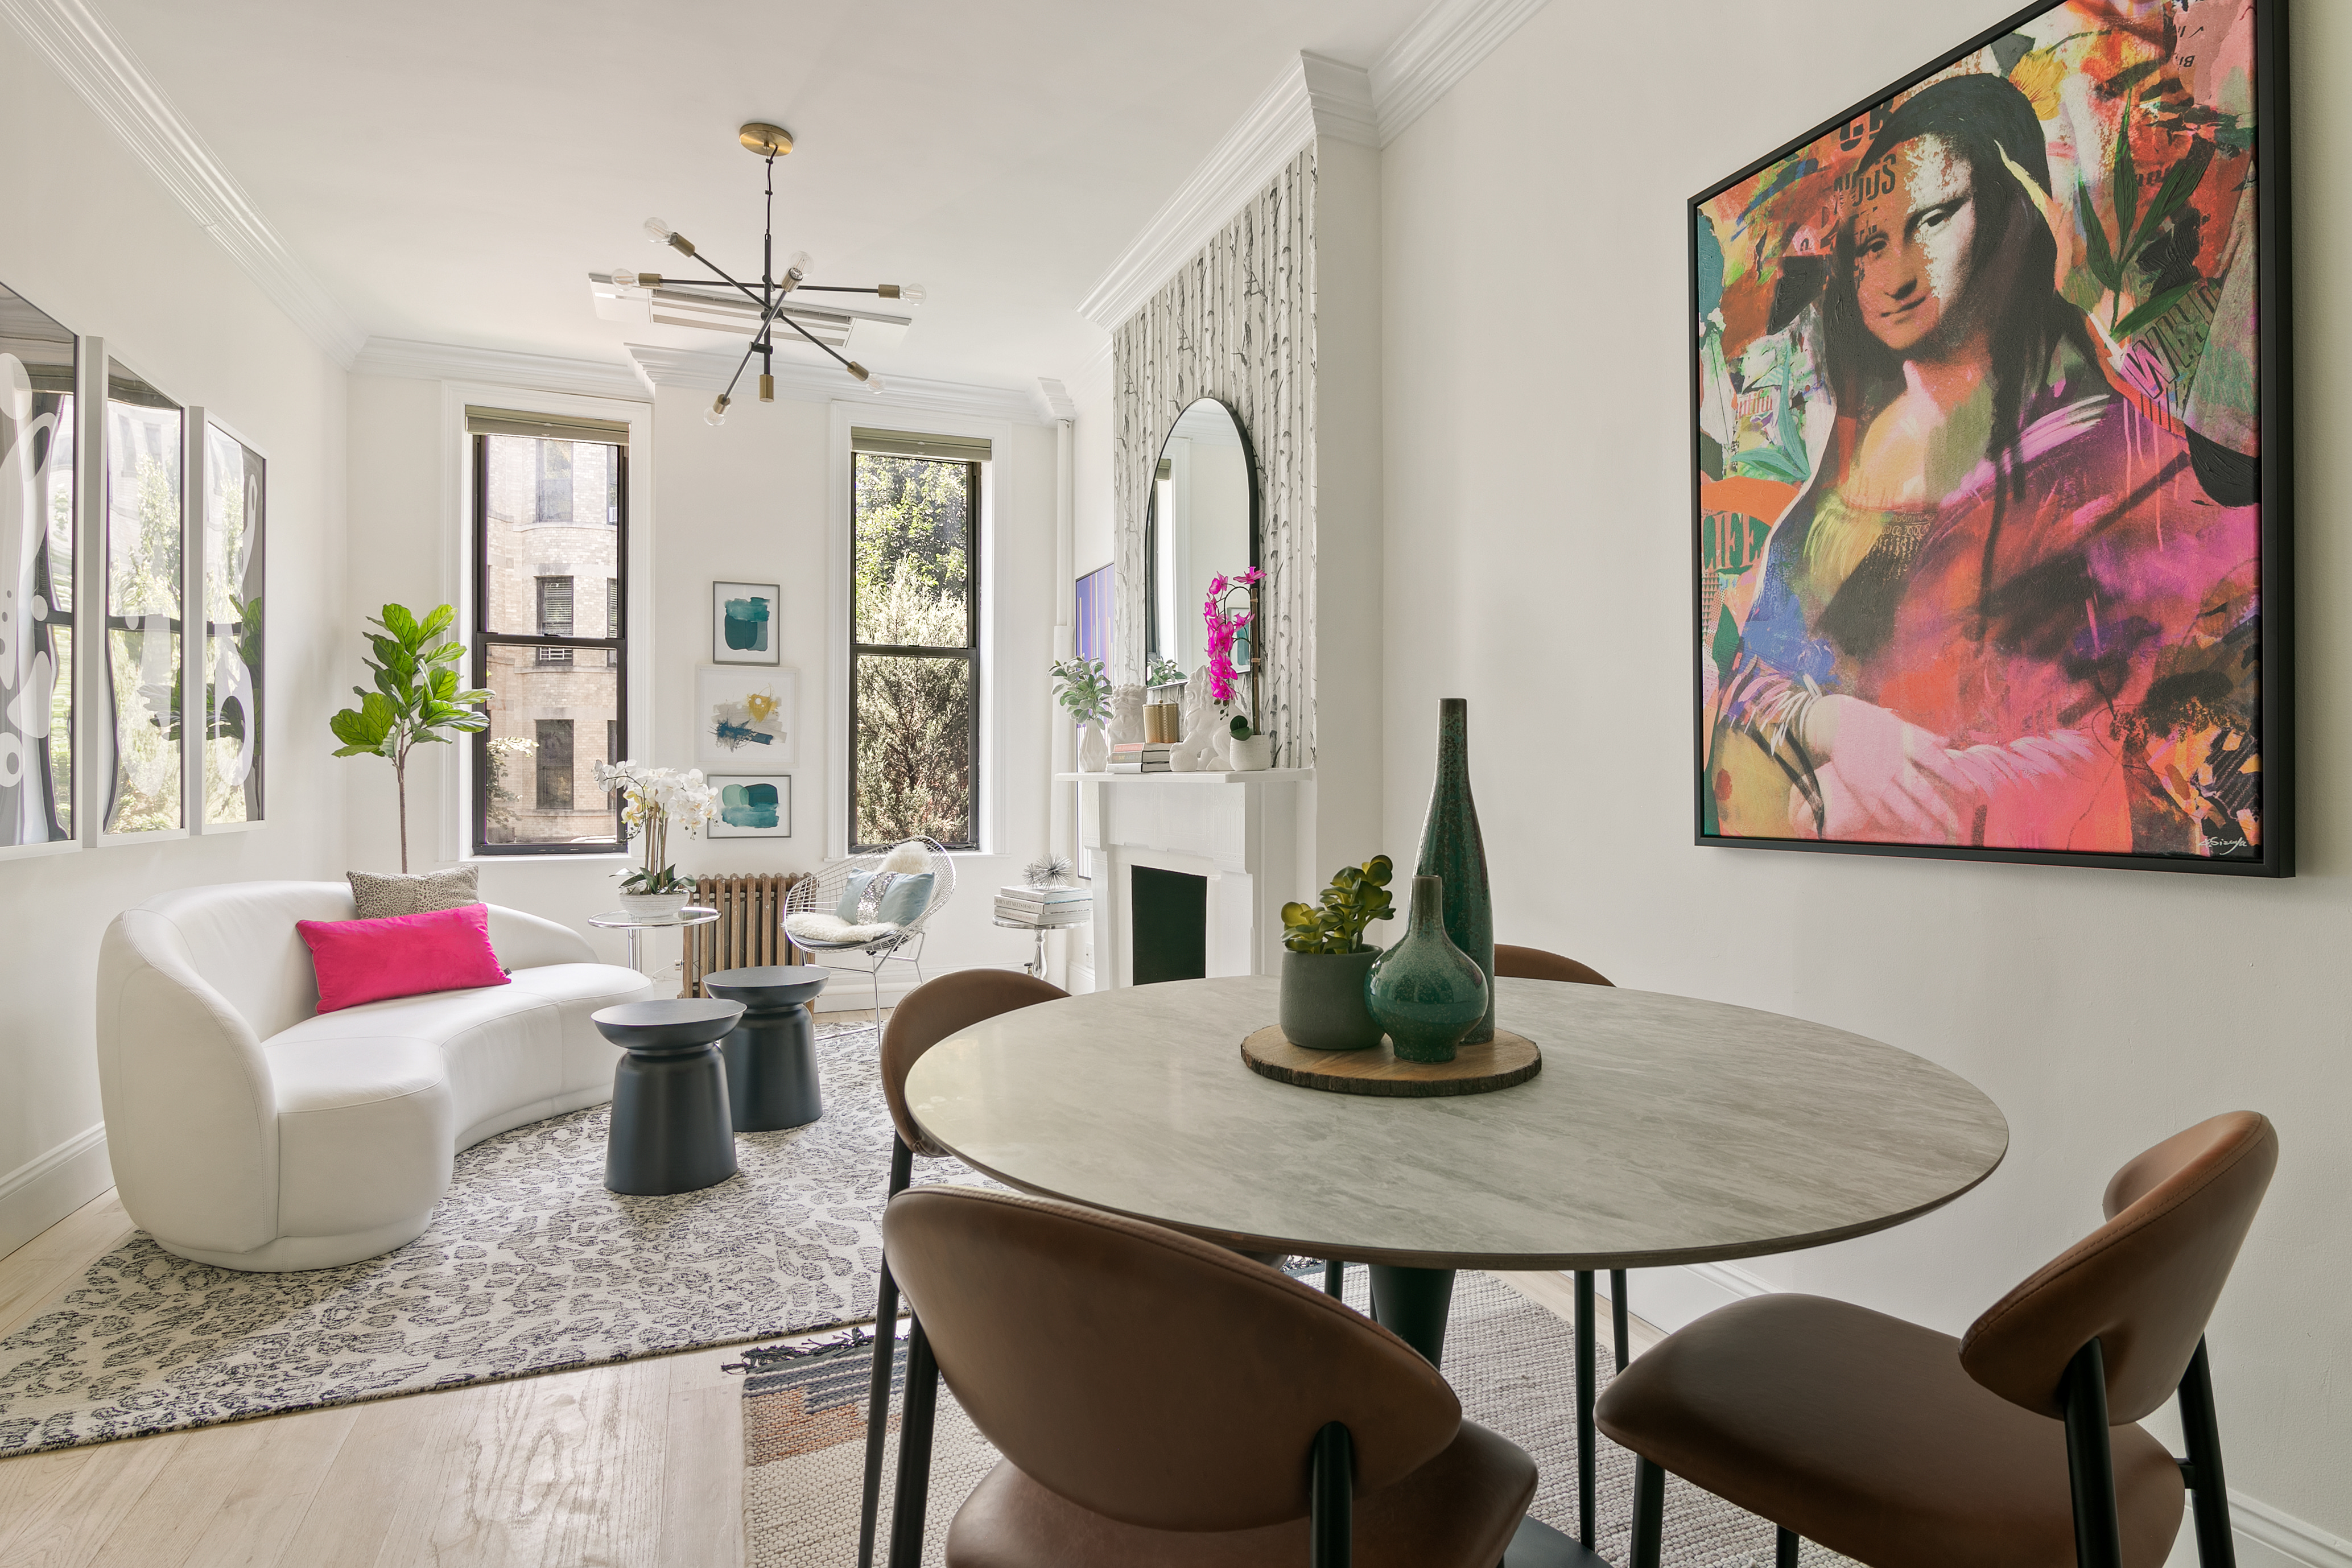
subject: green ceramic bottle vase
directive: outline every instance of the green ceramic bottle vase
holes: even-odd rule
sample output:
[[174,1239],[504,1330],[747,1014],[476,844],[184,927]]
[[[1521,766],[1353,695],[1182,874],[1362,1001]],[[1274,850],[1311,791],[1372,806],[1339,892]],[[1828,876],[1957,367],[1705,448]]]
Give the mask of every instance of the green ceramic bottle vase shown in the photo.
[[1466,750],[1467,701],[1463,699],[1441,700],[1437,771],[1420,847],[1415,878],[1438,878],[1444,884],[1444,924],[1452,943],[1475,963],[1486,980],[1486,1005],[1482,1017],[1461,1043],[1476,1044],[1492,1041],[1495,1032],[1495,937],[1486,860],[1469,780]]
[[1457,1047],[1488,1012],[1488,983],[1477,965],[1449,939],[1444,917],[1444,887],[1438,877],[1415,876],[1406,936],[1374,962],[1366,983],[1367,999],[1373,1020],[1387,1032],[1397,1058],[1422,1062],[1453,1061]]

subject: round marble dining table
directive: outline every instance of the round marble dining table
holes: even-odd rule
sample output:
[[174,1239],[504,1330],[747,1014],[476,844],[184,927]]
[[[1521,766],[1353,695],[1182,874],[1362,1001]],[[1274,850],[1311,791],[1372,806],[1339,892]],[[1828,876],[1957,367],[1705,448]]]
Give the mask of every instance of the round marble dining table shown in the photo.
[[1538,1042],[1543,1068],[1529,1082],[1486,1095],[1423,1099],[1339,1095],[1255,1076],[1241,1060],[1241,1040],[1276,1016],[1280,983],[1271,976],[1165,983],[1079,995],[1003,1014],[947,1038],[916,1063],[906,1084],[909,1108],[929,1134],[974,1168],[1021,1190],[1161,1223],[1237,1248],[1425,1268],[1614,1269],[1747,1258],[1821,1245],[1894,1226],[1949,1202],[1989,1176],[2006,1152],[2007,1122],[1989,1098],[1953,1072],[1893,1047],[1818,1024],[1729,1005],[1636,990],[1507,978],[1497,981],[1500,1024]]
[[1522,1085],[1479,1096],[1415,1099],[1336,1094],[1279,1083],[1248,1070],[1240,1042],[1277,1016],[1278,979],[1235,977],[1152,984],[1073,996],[995,1016],[942,1041],[915,1064],[905,1087],[911,1112],[931,1137],[971,1166],[1019,1190],[1156,1222],[1240,1249],[1371,1264],[1376,1316],[1438,1364],[1455,1269],[1578,1270],[1580,1485],[1584,1550],[1529,1521],[1507,1563],[1592,1563],[1591,1272],[1757,1257],[1872,1234],[1917,1217],[1965,1194],[1997,1169],[2008,1147],[2006,1119],[1986,1096],[1953,1072],[1885,1044],[1815,1023],[1725,1004],[1621,988],[1506,978],[1498,981],[1497,1022],[1538,1044],[1542,1070]]

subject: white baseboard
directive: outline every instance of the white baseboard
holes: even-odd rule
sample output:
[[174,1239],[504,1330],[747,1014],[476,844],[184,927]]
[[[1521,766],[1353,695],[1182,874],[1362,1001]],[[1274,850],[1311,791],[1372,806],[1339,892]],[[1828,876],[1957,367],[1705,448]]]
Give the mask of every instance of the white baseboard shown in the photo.
[[0,1178],[0,1256],[7,1255],[100,1194],[113,1184],[107,1152],[104,1125],[94,1125]]
[[[1710,1263],[1630,1272],[1627,1289],[1629,1311],[1670,1333],[1709,1312],[1738,1300],[1771,1292],[1776,1288],[1735,1263]],[[2231,1491],[2231,1517],[2242,1568],[2352,1568],[2352,1543],[2232,1488]],[[2198,1560],[2187,1520],[2171,1559],[2172,1568],[2192,1568]],[[1596,1278],[1596,1293],[1608,1296],[1609,1276],[1605,1272]]]

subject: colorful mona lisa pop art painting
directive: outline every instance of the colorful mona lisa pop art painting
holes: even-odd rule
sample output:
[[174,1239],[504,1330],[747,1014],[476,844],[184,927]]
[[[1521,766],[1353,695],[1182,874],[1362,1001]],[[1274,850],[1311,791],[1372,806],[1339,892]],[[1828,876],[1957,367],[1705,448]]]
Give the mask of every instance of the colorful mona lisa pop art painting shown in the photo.
[[2273,0],[2070,0],[2031,9],[1882,97],[1693,200],[1700,843],[2284,875],[2287,871],[2284,134]]

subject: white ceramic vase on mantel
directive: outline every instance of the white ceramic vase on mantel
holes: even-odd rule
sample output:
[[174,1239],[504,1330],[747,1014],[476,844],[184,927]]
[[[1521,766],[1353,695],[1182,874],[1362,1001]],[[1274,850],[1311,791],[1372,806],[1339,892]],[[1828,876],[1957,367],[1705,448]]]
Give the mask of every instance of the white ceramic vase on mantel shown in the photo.
[[1083,773],[1103,773],[1108,769],[1108,743],[1099,722],[1089,722],[1084,726],[1078,754],[1079,771]]
[[1272,765],[1273,737],[1259,732],[1245,739],[1228,739],[1230,771],[1240,772],[1265,771]]

